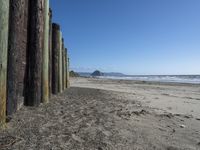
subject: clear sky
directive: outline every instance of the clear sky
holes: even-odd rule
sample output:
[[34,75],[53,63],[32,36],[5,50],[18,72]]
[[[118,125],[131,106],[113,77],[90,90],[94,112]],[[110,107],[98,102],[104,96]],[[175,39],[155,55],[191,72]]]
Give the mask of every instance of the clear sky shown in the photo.
[[91,72],[97,69],[107,72],[121,72],[127,74],[196,74],[200,74],[200,0],[50,0],[50,3],[53,10],[53,21],[59,23],[61,26],[65,41],[65,45],[69,51],[71,63],[71,68],[77,71]]

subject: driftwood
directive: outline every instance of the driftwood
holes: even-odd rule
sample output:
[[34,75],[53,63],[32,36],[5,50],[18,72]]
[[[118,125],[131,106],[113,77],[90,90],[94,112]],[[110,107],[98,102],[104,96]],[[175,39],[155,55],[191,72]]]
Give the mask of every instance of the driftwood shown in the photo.
[[1,0],[0,3],[0,127],[4,126],[5,122],[6,114],[6,89],[7,85],[6,81],[7,77],[7,62],[8,38],[9,19],[9,0]]
[[49,0],[45,0],[44,13],[44,38],[43,43],[44,41],[44,47],[42,53],[42,61],[43,59],[42,68],[42,84],[41,82],[42,86],[42,102],[44,103],[48,103],[49,101]]
[[28,49],[28,68],[26,90],[25,105],[32,106],[39,106],[39,105],[41,101],[41,79],[42,74],[41,70],[42,66],[42,57],[44,30],[44,20],[43,16],[44,12],[44,0],[32,0],[30,1],[29,26],[29,35],[28,40],[29,38]]
[[60,40],[60,26],[57,24],[53,23],[52,26],[52,92],[53,94],[57,94],[58,93],[59,79],[59,59],[60,43],[61,45]]
[[26,0],[10,0],[10,17],[9,30],[8,61],[8,65],[7,86],[7,115],[12,115],[23,102],[24,90],[25,71],[26,69],[26,60],[27,42],[28,20],[28,1]]

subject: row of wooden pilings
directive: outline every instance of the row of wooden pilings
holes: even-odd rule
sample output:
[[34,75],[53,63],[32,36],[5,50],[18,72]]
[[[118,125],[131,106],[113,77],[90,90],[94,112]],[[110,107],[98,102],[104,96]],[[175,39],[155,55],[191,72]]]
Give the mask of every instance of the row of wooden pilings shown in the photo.
[[60,26],[56,23],[52,23],[52,12],[49,6],[49,0],[0,0],[0,127],[4,126],[6,122],[6,117],[11,115],[17,111],[23,104],[27,106],[38,106],[42,103],[48,103],[52,94],[57,94],[62,92],[69,87],[69,60],[67,50],[64,45],[64,40],[62,37]]

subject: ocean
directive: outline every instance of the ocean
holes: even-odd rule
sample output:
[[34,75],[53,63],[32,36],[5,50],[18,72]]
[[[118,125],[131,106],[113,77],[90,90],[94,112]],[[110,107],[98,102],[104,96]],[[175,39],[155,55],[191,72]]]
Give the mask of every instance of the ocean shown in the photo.
[[99,78],[117,79],[126,80],[130,80],[147,81],[153,81],[162,82],[181,83],[185,83],[200,84],[200,75],[142,75],[138,76],[134,75],[133,76],[129,75],[126,75],[122,76],[100,76]]
[[[106,75],[104,76],[100,76],[96,78],[116,79],[125,80],[130,80],[147,81],[151,81],[162,82],[179,83],[185,83],[200,84],[200,75],[121,75],[113,76],[115,75],[109,76],[111,75]],[[82,74],[82,76],[86,76],[88,77],[91,75],[87,74]]]

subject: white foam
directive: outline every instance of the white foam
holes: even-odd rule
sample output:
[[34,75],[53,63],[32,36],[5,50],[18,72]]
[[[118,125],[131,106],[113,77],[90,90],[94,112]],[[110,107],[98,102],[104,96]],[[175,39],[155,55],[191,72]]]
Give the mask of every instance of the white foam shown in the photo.
[[187,83],[200,84],[200,76],[195,76],[189,75],[187,76],[120,76],[122,77],[116,76],[101,76],[97,78],[101,78],[114,79],[126,80],[130,80],[147,81],[151,81],[164,82],[168,82],[183,83]]

